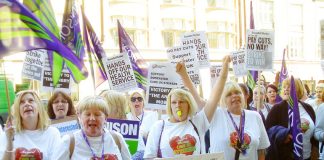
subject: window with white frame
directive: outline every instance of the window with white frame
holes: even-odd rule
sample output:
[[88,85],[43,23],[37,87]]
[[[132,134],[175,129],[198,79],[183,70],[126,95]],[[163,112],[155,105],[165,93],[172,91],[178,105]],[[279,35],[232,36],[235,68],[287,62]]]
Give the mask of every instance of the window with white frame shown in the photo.
[[235,47],[235,30],[234,23],[230,22],[222,22],[214,21],[211,21],[207,22],[207,30],[211,32],[207,32],[207,36],[210,48],[219,49],[234,49]]
[[260,26],[257,28],[268,29],[273,29],[274,27],[274,2],[270,0],[262,0],[258,2],[258,7],[256,7],[257,13],[259,13],[254,15],[256,18],[257,16],[257,26]]
[[304,41],[303,32],[303,8],[302,4],[292,4],[289,6],[288,17],[288,22],[290,31],[289,32],[289,36],[288,41],[289,39],[288,45],[289,51],[288,53],[290,58],[295,59],[299,59],[303,58],[303,44],[304,46],[303,39]]
[[[117,21],[118,19],[125,29],[127,33],[136,46],[140,48],[147,48],[148,46],[148,39],[147,22],[147,18],[135,16],[116,15],[112,16],[111,15],[111,20],[112,24],[116,24],[117,27]],[[117,28],[114,28],[110,30],[112,37],[114,40],[115,47],[118,48],[119,44],[118,33]]]
[[163,31],[162,32],[162,36],[164,43],[164,47],[168,48],[171,47],[177,46],[180,45],[180,36],[184,34],[185,32],[186,31],[181,31],[169,30],[165,30]]
[[[145,30],[129,29],[125,28],[125,29],[131,40],[132,40],[136,47],[141,48],[147,48],[148,46],[148,32]],[[112,37],[114,40],[114,45],[116,49],[117,47],[118,49],[119,45],[118,29],[114,28],[110,30]]]
[[161,32],[164,43],[164,47],[171,47],[179,45],[180,40],[180,36],[184,34],[185,32],[189,32],[193,30],[194,29],[193,22],[194,21],[180,18],[162,18],[162,28],[163,28],[162,32]]

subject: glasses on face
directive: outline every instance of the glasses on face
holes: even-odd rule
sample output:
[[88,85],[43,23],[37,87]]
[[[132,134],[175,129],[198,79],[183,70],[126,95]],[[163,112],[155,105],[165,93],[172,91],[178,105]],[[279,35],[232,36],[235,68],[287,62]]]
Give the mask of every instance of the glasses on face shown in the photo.
[[68,103],[67,100],[57,100],[53,101],[53,104],[57,104],[61,103],[64,104]]
[[131,102],[136,102],[136,100],[140,102],[144,101],[143,100],[143,98],[141,97],[131,97]]

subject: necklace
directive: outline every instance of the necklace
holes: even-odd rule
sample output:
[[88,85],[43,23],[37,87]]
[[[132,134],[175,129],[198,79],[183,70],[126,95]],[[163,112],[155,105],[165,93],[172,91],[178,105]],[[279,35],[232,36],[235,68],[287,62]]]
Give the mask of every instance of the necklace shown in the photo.
[[[98,159],[100,158],[96,156],[92,148],[88,139],[83,130],[81,130],[82,132],[83,137],[91,151],[93,158],[100,160]],[[102,145],[102,151],[101,160],[104,160],[104,134],[106,133],[103,133],[101,141]]]

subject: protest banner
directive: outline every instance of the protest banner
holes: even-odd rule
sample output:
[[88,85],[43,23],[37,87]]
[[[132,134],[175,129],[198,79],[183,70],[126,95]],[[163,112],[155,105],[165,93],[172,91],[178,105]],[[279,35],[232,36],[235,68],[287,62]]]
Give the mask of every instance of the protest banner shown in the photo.
[[110,89],[119,91],[124,92],[133,89],[137,88],[137,85],[134,73],[129,59],[126,53],[123,53],[118,55],[108,58],[110,57],[103,58],[103,62],[107,76],[108,76],[108,80],[110,87]]
[[218,64],[214,65],[211,65],[210,68],[211,82],[211,87],[213,87],[216,81],[220,74],[220,72],[223,66],[221,65],[223,64]]
[[246,42],[246,57],[245,55],[246,69],[249,70],[272,70],[273,68],[273,62],[274,42],[274,32],[272,31],[260,30],[247,30]]
[[60,78],[58,84],[54,87],[52,76],[52,70],[51,70],[49,61],[47,57],[49,56],[45,55],[45,60],[43,72],[43,78],[41,82],[42,84],[41,90],[44,91],[54,91],[55,89],[59,89],[67,93],[68,93],[72,92],[70,90],[71,84],[70,86],[71,79],[71,75],[66,66],[67,65],[64,65],[62,70]]
[[109,130],[115,131],[121,134],[124,138],[128,146],[129,150],[132,155],[137,152],[139,133],[139,127],[140,127],[139,123],[141,122],[137,121],[125,120],[116,119],[107,119],[107,124],[106,128]]
[[150,64],[148,70],[148,84],[147,88],[146,95],[147,102],[145,106],[147,106],[146,108],[156,109],[160,109],[165,110],[166,100],[168,95],[172,88],[176,88],[180,87],[180,83],[181,81],[180,76],[176,73],[176,69],[175,64],[167,63],[153,63],[155,64]]
[[224,160],[224,153],[222,152],[220,153],[214,153],[204,154],[194,155],[184,156],[186,155],[179,156],[172,158],[156,158],[153,160]]
[[24,61],[22,71],[22,77],[29,79],[40,81],[42,80],[42,76],[45,59],[45,54],[46,56],[47,52],[48,51],[41,49],[37,50],[31,50],[26,52],[25,60]]
[[239,50],[241,51],[237,51],[231,52],[232,61],[233,65],[234,75],[237,77],[239,77],[247,75],[246,65],[245,60],[245,54],[246,54],[244,50]]
[[181,44],[184,45],[190,45],[192,44],[196,46],[197,59],[198,59],[200,69],[201,68],[207,68],[210,66],[209,59],[208,40],[204,31],[198,31],[200,32],[195,32],[185,33],[181,38]]
[[72,133],[80,129],[80,126],[77,120],[77,116],[69,116],[63,119],[53,120],[51,122],[51,126],[55,127],[60,131],[61,135],[62,136]]
[[167,51],[169,62],[175,64],[183,60],[185,63],[185,67],[186,65],[187,72],[194,84],[200,84],[199,65],[199,63],[196,55],[197,55],[196,47],[193,45],[187,45],[185,46],[178,46],[167,49]]

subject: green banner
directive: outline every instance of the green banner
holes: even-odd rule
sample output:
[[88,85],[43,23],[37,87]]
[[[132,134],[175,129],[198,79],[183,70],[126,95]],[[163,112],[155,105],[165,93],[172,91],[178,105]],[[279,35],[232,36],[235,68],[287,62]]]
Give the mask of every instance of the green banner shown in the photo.
[[[3,113],[7,113],[8,111],[8,106],[6,90],[6,84],[3,76],[2,78],[1,76],[0,81],[0,114]],[[13,104],[15,96],[13,85],[14,84],[10,81],[7,81],[8,85],[8,93],[10,100],[10,107]]]
[[126,143],[128,146],[128,148],[131,154],[132,155],[136,153],[138,146],[138,140],[137,139],[135,140],[125,139]]

